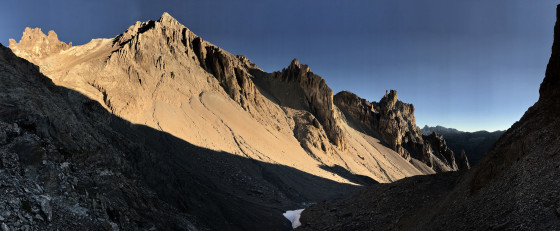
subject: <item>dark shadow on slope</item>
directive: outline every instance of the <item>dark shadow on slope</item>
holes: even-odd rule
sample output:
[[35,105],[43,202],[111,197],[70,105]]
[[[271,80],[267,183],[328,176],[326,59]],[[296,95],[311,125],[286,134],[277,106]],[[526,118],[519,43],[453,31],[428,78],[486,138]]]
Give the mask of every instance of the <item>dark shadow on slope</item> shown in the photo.
[[[184,212],[195,216],[202,224],[215,230],[290,230],[292,225],[281,215],[285,210],[301,208],[304,203],[320,201],[345,196],[360,187],[341,183],[312,175],[287,166],[267,163],[242,157],[229,153],[216,151],[194,145],[165,132],[160,131],[147,126],[134,124],[108,112],[101,104],[74,90],[54,85],[50,79],[35,71],[23,71],[29,79],[21,80],[23,96],[31,99],[36,105],[21,104],[18,98],[0,98],[0,105],[15,105],[13,109],[0,108],[0,119],[7,122],[30,121],[26,128],[42,137],[52,138],[61,146],[61,150],[75,160],[87,160],[99,155],[112,156],[114,150],[119,150],[134,169],[127,177],[149,186],[164,201]],[[47,113],[42,120],[28,119],[34,116],[26,112],[30,106],[40,108],[36,111],[50,111],[43,99],[53,100],[57,106],[66,108],[77,119],[71,123],[80,127],[69,127],[64,119],[67,115],[54,115]],[[74,147],[78,144],[87,144],[93,137],[85,138],[73,137],[72,133],[82,133],[86,131],[101,135],[109,141],[102,150],[89,150],[90,147]],[[7,62],[19,69],[38,68],[26,61],[22,64],[14,64],[9,62],[24,62],[20,60]],[[0,47],[5,56],[15,57],[9,49]],[[119,168],[120,163],[107,163],[106,168]],[[96,181],[92,183],[83,183],[82,188],[96,187]],[[138,211],[148,219],[152,219],[149,211]],[[116,212],[111,212],[110,216],[124,219]],[[37,97],[37,92],[50,95],[48,97]],[[129,199],[128,204],[135,204],[135,200]],[[28,85],[26,81],[32,81],[33,85]]]
[[355,130],[361,133],[365,134],[374,138],[378,140],[383,145],[389,148],[390,148],[388,144],[384,142],[382,137],[378,132],[371,129],[370,129],[360,122],[358,121],[346,111],[342,109],[339,109],[342,113],[348,125]]
[[353,183],[365,186],[369,186],[370,185],[380,183],[367,176],[352,173],[346,169],[341,166],[337,165],[331,166],[324,165],[320,165],[320,168],[327,171],[340,176],[348,180]]
[[311,206],[304,211],[300,220],[302,225],[296,230],[411,230],[402,228],[401,224],[407,222],[417,214],[422,214],[432,209],[435,203],[446,197],[451,190],[453,190],[458,181],[462,176],[463,172],[447,172],[430,175],[424,175],[408,177],[388,184],[376,184],[359,191],[346,198],[322,202]]
[[274,103],[280,106],[286,107],[298,110],[303,110],[311,112],[307,99],[301,87],[294,82],[286,82],[272,77],[272,73],[267,73],[257,69],[250,69],[250,73],[255,77],[252,80],[256,87],[259,92],[269,100]]
[[[280,106],[298,110],[304,110],[309,112],[315,116],[317,116],[313,110],[309,108],[309,103],[302,89],[294,82],[287,82],[274,78],[272,73],[267,73],[259,69],[250,69],[250,73],[254,78],[252,79],[258,91],[270,101]],[[384,140],[378,132],[368,128],[360,122],[356,120],[344,110],[339,108],[339,110],[342,114],[346,123],[352,128],[360,133],[370,136],[378,140],[379,144],[384,146],[391,150],[393,149]],[[357,179],[351,177],[353,182]],[[304,145],[301,146],[307,151]],[[333,102],[334,107],[336,108],[336,106]],[[369,180],[364,181],[369,183]]]
[[221,230],[268,230],[289,229],[289,224],[282,214],[285,210],[300,208],[304,202],[314,202],[343,196],[357,188],[322,178],[314,176],[290,167],[262,162],[223,152],[219,152],[193,145],[169,134],[141,125],[130,125],[123,121],[113,120],[111,126],[122,134],[136,134],[135,139],[150,151],[132,154],[133,162],[141,173],[148,184],[160,195],[162,199],[184,211],[195,215],[209,226]]

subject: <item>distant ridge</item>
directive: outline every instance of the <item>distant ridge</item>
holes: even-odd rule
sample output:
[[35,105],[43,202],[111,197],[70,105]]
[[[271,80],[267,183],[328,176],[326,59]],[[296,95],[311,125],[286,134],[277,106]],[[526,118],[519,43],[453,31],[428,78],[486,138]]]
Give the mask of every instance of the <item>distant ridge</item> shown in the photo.
[[457,158],[461,151],[464,150],[469,160],[470,165],[472,166],[476,165],[485,154],[505,131],[498,131],[490,132],[486,131],[468,132],[460,131],[453,128],[448,128],[441,126],[430,127],[426,125],[421,129],[424,134],[430,134],[433,132],[443,135],[449,146],[455,153]]
[[[433,132],[444,133],[442,132],[449,133],[464,133],[467,131],[461,131],[457,129],[453,128],[448,128],[443,126],[437,125],[433,127],[426,125],[422,128],[422,131],[425,131],[429,133]],[[468,132],[469,133],[486,132],[490,133],[499,132],[505,132],[505,130],[498,130],[492,131],[482,130],[478,130],[480,131]]]

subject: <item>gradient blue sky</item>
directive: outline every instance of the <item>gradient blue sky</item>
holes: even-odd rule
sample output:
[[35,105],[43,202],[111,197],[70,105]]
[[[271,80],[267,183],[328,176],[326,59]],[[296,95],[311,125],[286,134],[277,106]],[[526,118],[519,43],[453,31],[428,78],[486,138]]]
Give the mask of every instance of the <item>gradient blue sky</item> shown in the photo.
[[126,1],[12,1],[3,2],[0,11],[0,42],[6,46],[10,37],[19,40],[25,27],[41,27],[44,32],[55,30],[61,40],[79,45],[100,37],[111,38],[121,33],[137,21],[156,20],[165,10],[201,37],[235,54],[244,54],[264,70],[269,72],[279,70],[287,66],[294,57],[302,63],[309,64],[312,71],[324,77],[334,92],[349,90],[371,101],[379,101],[387,89],[396,89],[401,100],[415,105],[418,126],[441,125],[466,131],[508,129],[538,98],[538,88],[543,78],[552,43],[557,1],[547,0],[532,1],[506,0],[421,0],[337,1]]

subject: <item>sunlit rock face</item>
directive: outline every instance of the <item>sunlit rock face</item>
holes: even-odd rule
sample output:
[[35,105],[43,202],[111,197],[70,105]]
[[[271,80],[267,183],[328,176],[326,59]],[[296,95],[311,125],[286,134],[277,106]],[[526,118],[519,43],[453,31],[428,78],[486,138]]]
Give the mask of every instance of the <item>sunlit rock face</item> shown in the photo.
[[325,130],[325,131],[331,142],[342,149],[345,149],[347,145],[344,133],[341,124],[340,126],[341,121],[338,117],[333,101],[333,93],[332,91],[323,78],[311,72],[308,65],[299,64],[298,60],[294,59],[288,67],[280,72],[276,72],[272,74],[272,78],[276,78],[288,83],[293,82],[302,90],[304,97],[304,106],[315,115]]
[[452,171],[458,170],[453,151],[447,147],[443,136],[435,134],[423,135],[416,123],[414,115],[414,106],[403,102],[398,99],[396,91],[390,89],[379,102],[370,102],[350,92],[344,91],[339,93],[334,96],[334,103],[339,108],[347,115],[358,121],[373,133],[379,135],[388,146],[407,160],[418,160],[425,164],[437,172]]
[[40,28],[36,28],[32,29],[28,27],[24,31],[18,44],[14,39],[9,39],[9,46],[14,52],[17,55],[24,58],[33,60],[39,58],[50,56],[50,55],[59,53],[61,51],[69,49],[72,45],[72,43],[67,44],[58,40],[57,34],[52,30],[48,32],[48,35],[46,35],[42,32]]

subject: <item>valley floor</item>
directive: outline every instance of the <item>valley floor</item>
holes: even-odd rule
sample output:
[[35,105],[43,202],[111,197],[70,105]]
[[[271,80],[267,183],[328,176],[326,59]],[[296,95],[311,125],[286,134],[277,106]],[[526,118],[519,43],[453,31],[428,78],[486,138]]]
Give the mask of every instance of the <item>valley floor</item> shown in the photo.
[[448,194],[454,187],[464,172],[449,172],[429,175],[416,176],[402,179],[393,183],[383,184],[377,184],[361,190],[346,198],[323,202],[309,207],[304,210],[300,220],[302,224],[297,230],[406,230],[402,227],[409,227],[414,222],[415,214],[420,214],[430,209],[440,199]]

